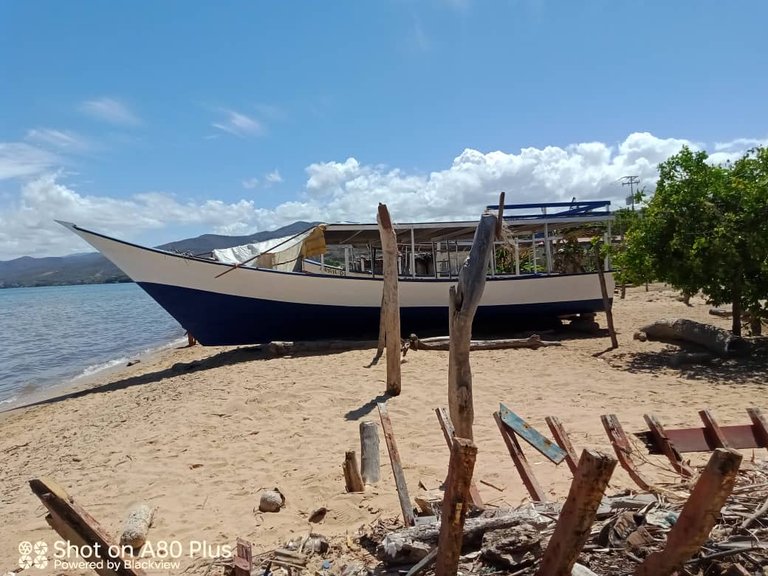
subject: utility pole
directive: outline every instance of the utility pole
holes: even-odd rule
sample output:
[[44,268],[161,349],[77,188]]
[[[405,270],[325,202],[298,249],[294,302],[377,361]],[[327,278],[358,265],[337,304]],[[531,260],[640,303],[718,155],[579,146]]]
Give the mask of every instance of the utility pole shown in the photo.
[[630,197],[632,209],[634,213],[635,209],[634,185],[638,185],[640,182],[639,176],[635,175],[629,175],[621,178],[622,182],[622,186],[630,186]]

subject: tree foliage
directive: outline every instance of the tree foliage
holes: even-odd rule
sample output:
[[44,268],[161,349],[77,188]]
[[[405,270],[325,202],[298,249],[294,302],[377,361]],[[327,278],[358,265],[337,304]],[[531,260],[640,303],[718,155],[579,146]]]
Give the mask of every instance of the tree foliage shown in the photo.
[[768,295],[768,148],[755,148],[733,163],[713,165],[705,151],[693,151],[686,147],[659,166],[659,178],[655,194],[644,211],[642,218],[627,233],[626,253],[622,260],[628,274],[665,281],[689,295],[702,291],[713,305],[731,303],[733,307],[733,331],[740,335],[742,310],[755,319],[768,313],[765,300]]

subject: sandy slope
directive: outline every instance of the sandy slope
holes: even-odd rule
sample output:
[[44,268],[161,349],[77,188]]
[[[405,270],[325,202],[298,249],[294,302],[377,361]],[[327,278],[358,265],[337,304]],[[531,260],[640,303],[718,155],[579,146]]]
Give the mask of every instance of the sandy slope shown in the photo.
[[[341,467],[345,449],[358,449],[358,424],[363,419],[379,420],[374,403],[383,399],[385,362],[370,368],[371,351],[264,360],[251,349],[194,348],[168,351],[107,377],[91,393],[9,413],[0,418],[0,574],[15,567],[19,540],[57,539],[43,520],[43,508],[25,484],[32,477],[53,476],[111,532],[117,534],[129,504],[142,498],[159,507],[150,539],[232,544],[238,535],[254,542],[258,552],[307,530],[307,514],[321,505],[330,510],[318,531],[328,535],[345,534],[380,514],[394,516],[400,510],[382,437],[382,482],[365,494],[345,495]],[[545,415],[559,415],[577,446],[610,449],[600,423],[600,414],[617,413],[628,431],[644,428],[641,414],[653,411],[666,426],[698,425],[697,410],[708,406],[723,423],[747,423],[745,408],[753,404],[767,408],[765,367],[697,367],[683,372],[663,366],[656,353],[665,345],[633,341],[632,332],[642,324],[659,318],[681,316],[728,325],[706,314],[708,307],[699,299],[689,309],[660,286],[648,292],[636,288],[614,305],[621,348],[594,358],[609,345],[608,338],[567,340],[562,347],[472,353],[476,418],[475,439],[479,449],[475,478],[504,488],[503,493],[480,483],[481,496],[495,504],[516,504],[528,498],[491,416],[501,400],[543,432]],[[447,352],[410,352],[403,366],[403,395],[387,401],[412,497],[420,481],[429,488],[438,487],[447,469],[448,452],[432,409],[446,404]],[[540,481],[553,498],[566,495],[570,478],[565,465],[557,468],[532,451],[527,450]],[[276,486],[287,496],[287,507],[277,515],[256,513],[259,489]],[[632,487],[627,476],[619,470],[612,481],[614,487]],[[666,480],[663,470],[646,465],[648,475]],[[56,573],[34,569],[33,574]]]

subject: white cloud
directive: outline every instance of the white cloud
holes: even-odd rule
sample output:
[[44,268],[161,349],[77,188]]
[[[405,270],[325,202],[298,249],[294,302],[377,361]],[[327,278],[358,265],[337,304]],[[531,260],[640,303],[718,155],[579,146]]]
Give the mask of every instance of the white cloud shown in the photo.
[[[26,144],[19,145],[19,154],[9,153],[14,160],[6,170],[6,177],[36,175],[0,211],[0,260],[23,255],[52,255],[87,249],[80,240],[53,223],[54,218],[70,221],[143,244],[142,234],[149,230],[172,229],[176,226],[193,226],[201,232],[241,234],[270,229],[298,220],[374,222],[377,203],[386,202],[396,222],[478,218],[486,205],[496,203],[499,191],[505,191],[508,203],[601,199],[612,200],[614,209],[623,207],[627,189],[621,186],[620,177],[631,174],[640,176],[641,185],[652,191],[657,177],[657,165],[686,144],[698,149],[701,145],[684,139],[659,138],[649,133],[634,133],[615,145],[589,141],[564,147],[525,148],[516,153],[465,149],[444,169],[427,173],[411,173],[395,168],[363,164],[353,157],[341,162],[320,162],[307,166],[305,187],[298,197],[271,208],[261,207],[251,200],[193,202],[162,193],[138,194],[126,199],[82,195],[59,181],[55,175],[39,173],[55,162],[53,158]],[[749,141],[729,143],[722,149],[738,155]],[[0,144],[0,179],[3,174],[3,148]],[[716,162],[726,152],[715,152],[712,157]]]
[[256,178],[254,177],[243,180],[241,183],[242,187],[246,189],[254,189],[258,186],[259,182],[260,181]]
[[33,176],[53,167],[60,163],[59,156],[36,146],[18,142],[0,142],[0,181],[13,178]]
[[134,126],[141,123],[140,118],[123,103],[113,98],[104,97],[83,102],[80,107],[83,112],[99,120],[114,124],[126,126]]
[[212,123],[212,126],[220,130],[239,137],[263,135],[264,129],[260,122],[246,115],[236,111],[224,109],[220,111],[225,115],[225,119]]
[[273,184],[280,183],[284,182],[282,177],[277,169],[276,169],[271,172],[265,175],[265,179],[268,183]]
[[82,151],[88,147],[88,143],[84,138],[72,131],[63,131],[46,128],[28,129],[25,138],[26,141],[35,143],[69,152]]

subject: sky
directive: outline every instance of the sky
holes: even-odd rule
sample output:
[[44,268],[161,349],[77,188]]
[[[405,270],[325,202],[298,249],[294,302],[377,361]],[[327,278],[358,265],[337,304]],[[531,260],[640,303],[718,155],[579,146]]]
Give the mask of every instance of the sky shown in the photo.
[[89,250],[84,242],[53,222],[57,218],[148,246],[205,233],[247,234],[302,220],[372,222],[379,202],[386,203],[395,222],[475,218],[505,190],[508,202],[608,199],[619,209],[628,191],[619,178],[636,174],[652,193],[658,164],[686,144],[710,152],[715,162],[734,158],[753,145],[768,144],[768,4],[763,0],[633,0],[382,0],[189,2],[178,0],[90,1],[0,0],[0,260],[29,256],[57,256]]

